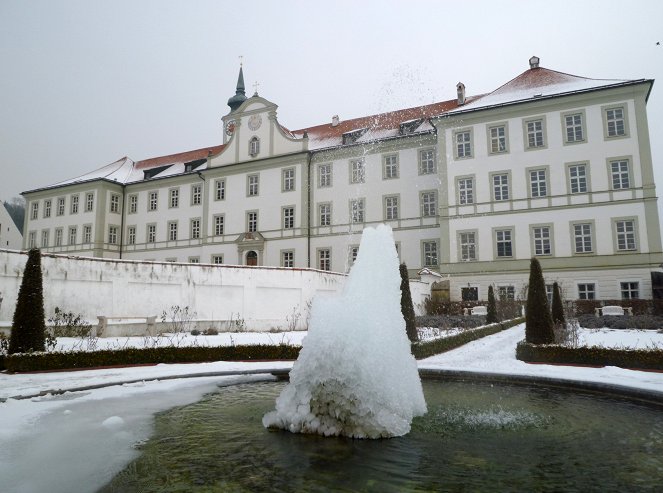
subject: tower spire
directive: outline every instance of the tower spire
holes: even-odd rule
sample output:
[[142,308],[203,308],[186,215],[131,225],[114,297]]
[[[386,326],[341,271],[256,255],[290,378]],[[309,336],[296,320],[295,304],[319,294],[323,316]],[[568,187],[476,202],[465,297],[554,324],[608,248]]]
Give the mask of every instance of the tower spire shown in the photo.
[[245,86],[243,72],[243,65],[240,58],[240,67],[238,79],[236,89],[236,94],[229,99],[227,104],[230,106],[232,112],[236,110],[247,98],[245,94]]

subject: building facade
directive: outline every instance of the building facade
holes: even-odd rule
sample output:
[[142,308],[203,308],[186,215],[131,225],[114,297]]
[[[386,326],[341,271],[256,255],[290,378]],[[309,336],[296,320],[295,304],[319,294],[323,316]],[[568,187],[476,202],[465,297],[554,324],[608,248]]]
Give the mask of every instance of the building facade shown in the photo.
[[21,249],[23,242],[21,232],[17,227],[3,203],[0,200],[0,248],[11,249]]
[[456,99],[342,122],[337,116],[322,125],[290,132],[277,121],[277,105],[256,94],[246,97],[241,68],[236,93],[228,102],[231,110],[223,119],[223,142],[217,146],[135,162],[126,157],[81,177],[24,193],[27,203],[24,246],[84,256],[200,263],[260,265],[347,271],[355,258],[363,227],[383,222],[392,226],[400,259],[415,273],[424,268],[441,273],[438,289],[453,299],[486,299],[489,284],[504,298],[519,298],[526,284],[530,257],[540,258],[548,282],[559,281],[567,298],[595,299],[652,298],[652,272],[659,272],[663,258],[646,111],[653,80],[596,80],[541,68],[533,56],[528,70],[489,94],[466,98],[464,84],[458,83]]

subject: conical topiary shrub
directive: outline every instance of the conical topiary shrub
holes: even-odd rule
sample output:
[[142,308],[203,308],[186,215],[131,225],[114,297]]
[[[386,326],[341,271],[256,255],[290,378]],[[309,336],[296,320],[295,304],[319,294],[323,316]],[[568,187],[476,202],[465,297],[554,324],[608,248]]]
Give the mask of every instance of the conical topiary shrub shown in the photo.
[[405,263],[400,263],[399,270],[401,278],[401,311],[406,324],[406,330],[408,338],[412,342],[418,341],[418,334],[416,326],[415,314],[411,294],[409,283],[408,269]]
[[488,291],[488,299],[487,312],[486,323],[490,324],[499,322],[497,311],[496,302],[494,294],[494,290],[492,285],[490,285]]
[[560,289],[558,283],[554,281],[553,287],[552,310],[552,319],[554,325],[559,325],[563,327],[566,325],[563,303],[561,296]]
[[40,251],[36,248],[30,250],[18,295],[16,308],[14,313],[8,353],[10,354],[45,350],[45,322],[43,296],[43,288]]
[[536,258],[532,258],[531,261],[526,312],[526,342],[533,344],[550,344],[554,343],[554,337],[552,317],[549,309],[545,285],[541,267],[539,262]]

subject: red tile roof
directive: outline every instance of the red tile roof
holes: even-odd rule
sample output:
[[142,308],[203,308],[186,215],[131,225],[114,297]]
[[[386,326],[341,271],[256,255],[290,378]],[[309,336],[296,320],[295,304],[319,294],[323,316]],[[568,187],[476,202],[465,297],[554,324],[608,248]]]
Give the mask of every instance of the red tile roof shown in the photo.
[[178,163],[184,163],[206,158],[210,155],[215,155],[222,151],[226,144],[214,146],[164,156],[161,156],[135,162],[135,169],[147,169],[163,165]]

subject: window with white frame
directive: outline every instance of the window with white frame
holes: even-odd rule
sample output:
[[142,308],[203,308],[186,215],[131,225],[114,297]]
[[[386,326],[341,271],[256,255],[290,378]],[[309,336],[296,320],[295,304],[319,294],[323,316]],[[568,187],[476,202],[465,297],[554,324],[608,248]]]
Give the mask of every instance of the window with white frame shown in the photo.
[[225,179],[217,179],[219,180],[215,180],[215,200],[223,200],[225,199],[226,181]]
[[83,243],[86,244],[92,243],[91,242],[92,230],[92,226],[90,225],[84,225],[83,228]]
[[507,151],[506,125],[501,125],[497,126],[489,127],[490,139],[490,152],[494,154],[497,153],[502,153]]
[[622,299],[639,299],[639,282],[620,282],[620,290]]
[[618,251],[631,251],[636,250],[635,221],[633,220],[619,220],[615,222],[617,246]]
[[34,231],[30,231],[28,235],[28,248],[31,249],[36,247],[36,232]]
[[578,293],[578,299],[583,300],[592,300],[596,299],[596,292],[594,283],[577,283]]
[[320,164],[318,167],[318,187],[321,188],[332,187],[332,169],[331,164],[327,163],[328,164]]
[[41,239],[41,248],[45,248],[49,246],[49,230],[42,230]]
[[197,264],[201,263],[200,262],[200,257],[196,256],[190,256],[192,257],[188,257],[188,263]]
[[178,223],[175,221],[169,221],[168,224],[168,237],[169,241],[177,241],[178,237]]
[[68,245],[75,245],[77,242],[77,227],[75,226],[70,226],[68,230]]
[[619,189],[627,189],[630,187],[629,170],[629,164],[628,160],[619,160],[610,162],[612,183],[612,188],[616,190]]
[[351,200],[350,206],[351,218],[351,223],[360,223],[364,222],[365,218],[365,202],[363,198],[361,199],[357,199]]
[[250,139],[249,144],[249,156],[254,157],[258,155],[260,151],[260,143],[259,138],[255,136]]
[[331,250],[327,248],[318,249],[318,269],[325,271],[331,271]]
[[198,218],[193,218],[190,222],[190,237],[193,239],[199,239],[201,235],[201,220]]
[[434,174],[436,171],[435,152],[434,149],[424,149],[419,151],[419,175]]
[[211,263],[219,265],[224,263],[223,260],[223,256],[222,254],[218,254],[216,255],[212,255],[211,258]]
[[88,212],[92,212],[94,207],[94,193],[90,192],[86,194],[86,198],[85,211]]
[[624,114],[624,110],[621,106],[617,108],[610,108],[605,110],[606,126],[607,133],[608,137],[617,137],[626,135],[625,119]]
[[51,216],[51,212],[52,202],[50,199],[44,201],[44,218],[48,218]]
[[460,252],[462,261],[471,261],[476,260],[476,234],[473,232],[464,232],[459,234]]
[[259,175],[256,174],[252,175],[247,175],[247,183],[248,189],[247,196],[258,196],[259,192]]
[[398,163],[398,154],[391,154],[383,157],[383,175],[384,179],[393,179],[398,178],[399,174]]
[[281,251],[281,265],[282,267],[293,268],[294,266],[294,251],[292,250]]
[[534,255],[539,256],[551,255],[552,251],[551,244],[551,228],[548,226],[538,226],[532,228],[533,239],[534,245]]
[[288,168],[281,171],[282,172],[283,191],[295,191],[295,168]]
[[564,116],[565,134],[566,142],[571,143],[584,141],[583,116],[581,112],[576,114],[568,115]]
[[35,201],[31,203],[31,219],[38,219],[39,207],[39,202],[37,201]]
[[77,214],[79,209],[79,195],[75,194],[77,195],[72,195],[70,199],[70,213],[73,214]]
[[111,194],[110,197],[110,212],[115,213],[119,213],[120,194]]
[[148,209],[150,211],[156,211],[158,206],[158,192],[156,191],[151,191],[153,192],[149,192]]
[[138,201],[138,195],[134,194],[133,195],[129,195],[129,214],[132,214],[137,213]]
[[437,212],[437,193],[434,191],[430,191],[426,192],[422,192],[420,195],[421,213],[422,217],[432,217],[436,216]]
[[127,244],[132,245],[136,244],[136,227],[134,226],[129,226],[127,229]]
[[283,229],[293,229],[295,224],[295,211],[294,207],[285,207],[282,209],[283,219]]
[[585,164],[579,164],[575,165],[568,166],[570,189],[572,194],[583,193],[587,193],[587,170]]
[[147,236],[146,241],[147,239],[147,243],[155,243],[156,241],[156,225],[154,224],[151,224],[147,225]]
[[398,196],[386,196],[384,205],[385,209],[385,220],[395,220],[399,218],[399,200]]
[[318,205],[318,210],[319,226],[331,226],[331,203],[322,203]]
[[65,199],[66,198],[62,197],[57,199],[57,210],[56,212],[57,216],[63,216],[65,213]]
[[493,196],[495,201],[504,201],[509,200],[509,179],[508,174],[505,173],[501,174],[496,174],[492,176],[493,188]]
[[471,133],[468,129],[468,131],[457,132],[455,135],[456,151],[456,158],[463,158],[472,157]]
[[108,235],[108,243],[111,244],[117,244],[118,242],[118,227],[116,226],[111,225],[109,226]]
[[169,208],[177,208],[179,205],[179,188],[174,188],[169,190]]
[[252,211],[247,213],[247,232],[251,233],[256,232],[257,232],[258,228],[258,212],[256,211]]
[[191,186],[191,204],[194,205],[201,205],[202,203],[202,185],[200,184],[195,184]]
[[543,120],[541,119],[526,122],[527,144],[527,148],[534,148],[545,147]]
[[438,245],[437,241],[424,241],[422,243],[424,262],[424,266],[429,267],[434,267],[438,266],[439,261],[438,254]]
[[61,228],[56,228],[55,231],[55,246],[58,247],[62,246],[63,238],[63,229]]
[[586,223],[582,224],[577,224],[573,225],[574,231],[575,253],[589,253],[593,251],[592,231],[592,227],[591,223]]
[[349,262],[350,266],[354,265],[358,256],[359,246],[355,245],[353,245],[349,247]]
[[496,230],[495,233],[496,249],[496,253],[498,258],[507,258],[513,256],[512,241],[512,230],[508,229],[503,230]]
[[515,300],[515,287],[511,285],[506,286],[498,286],[497,290],[498,292],[498,299],[501,301],[510,301]]
[[363,159],[357,160],[351,160],[350,163],[351,176],[350,182],[353,184],[365,183],[365,163]]
[[460,205],[466,205],[474,203],[474,182],[473,178],[459,178],[457,182],[458,192],[458,201]]
[[220,236],[224,234],[224,224],[225,220],[224,215],[215,215],[214,218],[214,235],[216,236]]
[[539,198],[547,196],[546,170],[534,170],[530,172],[530,189],[532,198]]

